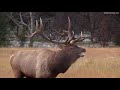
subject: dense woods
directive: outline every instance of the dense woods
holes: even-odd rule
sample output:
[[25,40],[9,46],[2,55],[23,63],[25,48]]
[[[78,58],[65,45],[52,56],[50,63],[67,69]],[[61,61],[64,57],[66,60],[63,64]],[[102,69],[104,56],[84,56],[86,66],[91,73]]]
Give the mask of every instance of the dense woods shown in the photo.
[[14,41],[18,41],[20,45],[18,46],[23,47],[26,41],[29,41],[29,47],[33,47],[33,43],[36,41],[40,41],[38,42],[45,41],[38,35],[34,36],[36,37],[31,38],[27,38],[28,35],[32,34],[35,30],[35,21],[40,19],[40,17],[42,18],[44,27],[44,31],[47,37],[49,37],[49,35],[52,35],[52,38],[56,40],[58,40],[58,36],[60,35],[56,32],[62,33],[64,31],[62,30],[67,30],[68,24],[68,19],[66,18],[70,17],[71,23],[71,28],[75,33],[77,38],[77,35],[78,37],[81,31],[82,31],[85,38],[85,41],[87,45],[88,41],[92,43],[93,44],[98,44],[102,47],[108,47],[110,43],[114,43],[112,44],[119,46],[120,44],[120,16],[119,12],[0,12],[0,46],[9,46],[12,44],[9,42]]

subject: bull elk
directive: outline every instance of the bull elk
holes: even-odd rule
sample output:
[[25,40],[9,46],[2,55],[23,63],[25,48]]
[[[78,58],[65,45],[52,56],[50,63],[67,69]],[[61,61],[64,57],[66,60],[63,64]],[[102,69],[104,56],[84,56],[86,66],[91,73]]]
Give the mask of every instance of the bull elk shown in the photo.
[[40,25],[38,25],[38,21],[36,19],[36,31],[27,37],[32,38],[35,34],[39,34],[43,38],[53,43],[57,43],[59,45],[63,45],[60,49],[55,51],[47,49],[29,50],[23,50],[19,51],[13,55],[12,55],[10,59],[10,63],[16,78],[21,78],[25,77],[30,78],[55,78],[60,73],[65,73],[68,69],[78,58],[83,57],[85,52],[86,52],[86,49],[79,47],[75,44],[76,42],[81,41],[85,38],[82,38],[82,31],[79,38],[75,38],[74,32],[70,30],[71,25],[70,24],[70,19],[68,16],[68,22],[67,39],[63,42],[52,40],[50,36],[49,38],[44,34],[43,29],[42,19],[40,17]]

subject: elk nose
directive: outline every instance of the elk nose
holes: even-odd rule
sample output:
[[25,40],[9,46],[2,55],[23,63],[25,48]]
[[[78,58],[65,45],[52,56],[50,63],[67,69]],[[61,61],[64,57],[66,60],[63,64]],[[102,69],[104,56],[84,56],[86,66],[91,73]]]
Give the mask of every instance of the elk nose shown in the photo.
[[86,52],[86,49],[83,48],[83,52]]

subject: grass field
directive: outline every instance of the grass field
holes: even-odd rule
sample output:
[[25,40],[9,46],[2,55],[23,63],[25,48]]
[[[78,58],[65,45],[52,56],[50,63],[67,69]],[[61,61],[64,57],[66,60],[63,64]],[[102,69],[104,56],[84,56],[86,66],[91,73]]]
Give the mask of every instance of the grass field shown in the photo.
[[[83,57],[79,59],[69,68],[67,72],[63,74],[59,74],[57,78],[120,78],[120,48],[86,48],[87,51],[85,57]],[[29,49],[38,49],[36,48],[0,48],[0,78],[14,78],[14,75],[9,62],[9,57],[16,52],[20,50]]]

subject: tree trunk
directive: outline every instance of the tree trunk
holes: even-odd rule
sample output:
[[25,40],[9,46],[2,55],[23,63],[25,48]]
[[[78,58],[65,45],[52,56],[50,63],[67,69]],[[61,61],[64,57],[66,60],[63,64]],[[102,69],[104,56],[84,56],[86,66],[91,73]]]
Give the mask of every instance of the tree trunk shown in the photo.
[[20,47],[24,47],[24,41],[20,40]]
[[[33,21],[33,14],[34,13],[30,12],[30,28],[31,26],[30,32],[32,35],[34,27],[33,24],[34,26]],[[31,39],[30,37],[30,42],[29,47],[33,47],[33,42],[34,42],[32,37]]]
[[94,42],[93,38],[94,40],[94,31],[95,31],[94,27],[95,29],[93,19],[94,17],[92,13],[90,12],[88,12],[87,15],[87,17],[89,25],[88,25],[90,33],[91,33],[91,41]]
[[30,40],[29,47],[33,47],[33,42],[34,42],[33,38],[30,38]]

